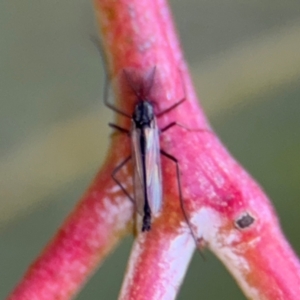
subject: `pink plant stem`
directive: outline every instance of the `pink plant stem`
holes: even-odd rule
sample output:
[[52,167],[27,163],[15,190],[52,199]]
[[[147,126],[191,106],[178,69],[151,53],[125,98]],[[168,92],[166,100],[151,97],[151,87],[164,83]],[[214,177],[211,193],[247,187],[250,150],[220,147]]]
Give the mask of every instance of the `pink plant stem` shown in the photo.
[[[161,147],[179,160],[183,197],[183,204],[179,200],[175,163],[166,158],[162,158],[163,174],[164,202],[161,214],[153,220],[151,232],[139,233],[135,242],[119,299],[175,299],[193,251],[195,238],[199,248],[207,246],[222,260],[243,290],[246,296],[252,299],[299,299],[300,289],[300,263],[282,234],[272,206],[257,184],[231,157],[212,132],[206,131],[209,127],[197,101],[181,52],[167,5],[164,0],[94,0],[111,78],[116,79],[114,87],[119,89],[118,106],[131,113],[133,104],[132,97],[120,79],[123,70],[134,70],[142,79],[156,66],[155,81],[152,96],[161,109],[168,107],[185,96],[186,102],[158,119],[160,129],[174,121],[191,128],[200,128],[204,131],[192,132],[176,126],[161,134]],[[104,166],[74,211],[62,226],[57,235],[31,267],[8,299],[12,300],[45,300],[70,299],[80,288],[97,266],[113,248],[123,235],[129,232],[133,211],[131,203],[111,180],[111,171],[130,154],[129,138],[125,135],[113,136],[111,150]],[[131,168],[124,168],[119,177],[127,186],[131,177]],[[117,122],[128,129],[129,120],[121,116]],[[184,213],[189,221],[187,225]]]
[[[300,290],[300,266],[297,258],[282,234],[276,216],[270,203],[259,187],[228,154],[219,141],[210,134],[201,133],[197,134],[174,128],[170,134],[166,133],[163,137],[162,147],[174,154],[180,162],[185,209],[200,246],[207,245],[224,263],[234,276],[246,295],[254,299],[298,299]],[[99,21],[108,53],[113,57],[111,67],[113,74],[117,74],[120,70],[132,67],[146,71],[150,67],[155,65],[162,79],[168,79],[163,84],[164,89],[157,98],[161,101],[174,90],[172,100],[180,98],[176,94],[180,89],[176,69],[180,70],[185,86],[185,95],[189,102],[165,116],[165,124],[176,120],[190,128],[207,128],[205,118],[196,105],[195,94],[191,86],[172,23],[165,1],[140,1],[95,1],[99,14]],[[169,270],[168,263],[174,260],[174,252],[162,250],[169,246],[172,250],[172,242],[165,230],[165,235],[154,234],[139,237],[134,248],[126,278],[122,288],[120,299],[139,299],[138,294],[141,298],[158,299],[156,291],[160,292],[161,299],[173,299],[169,281],[165,286],[163,278],[171,276],[158,270],[157,265]],[[166,190],[176,190],[176,183],[165,180],[176,176],[169,163],[163,162],[165,171],[164,175]],[[166,204],[162,218],[165,223],[172,222],[168,218],[168,212],[178,211],[178,207],[167,207],[169,203],[175,204],[165,197]],[[186,263],[190,257],[182,257],[178,251],[177,258]],[[173,279],[174,286],[178,286],[180,278]],[[178,203],[178,196],[173,192],[173,201]],[[149,246],[154,242],[161,251],[156,251],[156,246]],[[181,231],[178,224],[178,238]],[[163,246],[163,238],[167,246]]]
[[[59,230],[54,238],[33,264],[30,267],[19,284],[7,299],[14,300],[62,300],[69,299],[78,292],[82,285],[100,263],[115,246],[118,241],[128,232],[128,225],[132,217],[132,204],[128,201],[124,201],[124,196],[120,191],[116,191],[115,186],[112,182],[110,175],[116,163],[116,157],[112,154],[96,177],[94,181],[72,213]],[[126,143],[120,148],[126,152]]]

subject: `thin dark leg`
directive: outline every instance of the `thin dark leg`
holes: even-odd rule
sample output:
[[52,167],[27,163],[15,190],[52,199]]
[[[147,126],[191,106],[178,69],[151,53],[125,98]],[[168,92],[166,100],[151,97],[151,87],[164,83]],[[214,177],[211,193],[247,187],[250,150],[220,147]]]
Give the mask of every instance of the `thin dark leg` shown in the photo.
[[124,111],[120,109],[114,105],[108,102],[108,97],[110,82],[107,75],[106,76],[105,80],[104,95],[104,101],[105,105],[115,112],[120,114],[126,117],[131,118],[131,115]]
[[161,129],[160,130],[161,134],[162,133],[166,131],[172,127],[177,126],[178,126],[185,129],[185,130],[195,132],[204,132],[213,133],[209,130],[205,129],[193,129],[189,128],[182,124],[175,121],[173,122],[172,122]]
[[158,118],[166,113],[167,113],[172,110],[176,108],[177,106],[181,104],[185,101],[186,101],[186,96],[185,98],[186,94],[185,89],[184,79],[180,70],[178,69],[179,72],[182,80],[182,86],[184,94],[184,98],[183,98],[168,108],[164,110],[156,115],[157,117]]
[[109,123],[109,126],[121,132],[122,133],[124,133],[129,134],[129,130],[127,130],[127,129],[112,123]]
[[160,130],[161,133],[165,131],[166,131],[172,127],[173,127],[178,124],[176,123],[178,122],[172,122],[170,123],[163,128],[161,129]]
[[160,112],[156,114],[157,119],[158,118],[174,109],[185,101],[186,101],[186,100],[185,96],[184,98],[180,100],[174,104]]
[[131,158],[131,156],[128,156],[125,160],[120,163],[113,171],[112,173],[112,177],[113,179],[116,183],[126,195],[133,203],[135,206],[135,202],[134,200],[128,192],[121,183],[116,177],[116,173],[118,173],[122,167],[123,167],[128,163]]
[[[108,102],[108,97],[110,82],[107,74],[106,76],[105,74],[104,96],[104,101],[105,105],[115,112],[120,114],[126,117],[131,118],[131,115],[122,110],[118,108],[112,104]],[[91,36],[90,38],[96,47],[102,59],[102,61],[105,67],[106,74],[108,73],[108,69],[106,63],[105,65],[105,60],[104,58],[105,56],[102,49],[100,40]]]
[[180,205],[185,219],[190,229],[192,236],[195,241],[195,242],[197,246],[197,239],[193,232],[192,228],[187,215],[185,208],[184,208],[182,191],[181,186],[181,178],[179,164],[178,160],[173,156],[161,149],[160,151],[163,156],[164,156],[175,163],[176,167],[177,178],[179,195],[180,201]]

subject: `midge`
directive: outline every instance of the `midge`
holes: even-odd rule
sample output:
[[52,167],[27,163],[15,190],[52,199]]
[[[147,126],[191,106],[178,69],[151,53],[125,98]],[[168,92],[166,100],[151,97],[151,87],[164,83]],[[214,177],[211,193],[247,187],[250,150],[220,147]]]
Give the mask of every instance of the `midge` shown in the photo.
[[[155,112],[155,101],[148,98],[151,89],[153,84],[156,71],[156,67],[154,67],[147,78],[140,82],[139,86],[135,86],[136,82],[133,82],[130,72],[126,70],[122,70],[126,82],[136,97],[136,101],[132,115],[116,107],[108,101],[108,89],[106,88],[104,99],[105,105],[117,113],[131,119],[131,125],[130,129],[121,127],[115,124],[109,123],[109,126],[123,133],[127,133],[131,139],[131,155],[126,158],[116,167],[112,173],[112,177],[126,195],[134,204],[138,213],[142,216],[142,231],[149,231],[151,227],[152,216],[154,216],[160,211],[162,204],[162,182],[160,154],[161,154],[176,164],[180,201],[182,201],[179,167],[177,159],[173,156],[160,149],[159,134],[178,124],[173,122],[160,129],[158,128],[156,119],[171,111],[187,99],[183,98],[169,107],[159,112]],[[133,169],[133,198],[115,175],[132,159]]]

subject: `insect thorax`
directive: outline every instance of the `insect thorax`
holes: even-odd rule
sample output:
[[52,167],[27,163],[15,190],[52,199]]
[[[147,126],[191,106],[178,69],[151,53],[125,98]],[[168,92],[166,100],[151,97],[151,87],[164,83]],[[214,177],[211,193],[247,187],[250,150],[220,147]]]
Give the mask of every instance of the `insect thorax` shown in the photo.
[[135,122],[137,128],[140,128],[146,125],[150,126],[150,124],[154,117],[154,109],[152,103],[151,103],[147,100],[140,100],[135,107],[134,112],[132,117],[134,122]]

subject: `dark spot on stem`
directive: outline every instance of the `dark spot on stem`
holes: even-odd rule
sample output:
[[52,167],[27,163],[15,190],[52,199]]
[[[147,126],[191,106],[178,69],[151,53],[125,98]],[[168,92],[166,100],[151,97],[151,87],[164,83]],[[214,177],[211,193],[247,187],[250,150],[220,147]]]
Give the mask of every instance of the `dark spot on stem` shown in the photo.
[[255,220],[255,218],[251,216],[248,212],[246,212],[242,214],[235,222],[236,227],[240,229],[244,229],[247,228],[253,224]]

